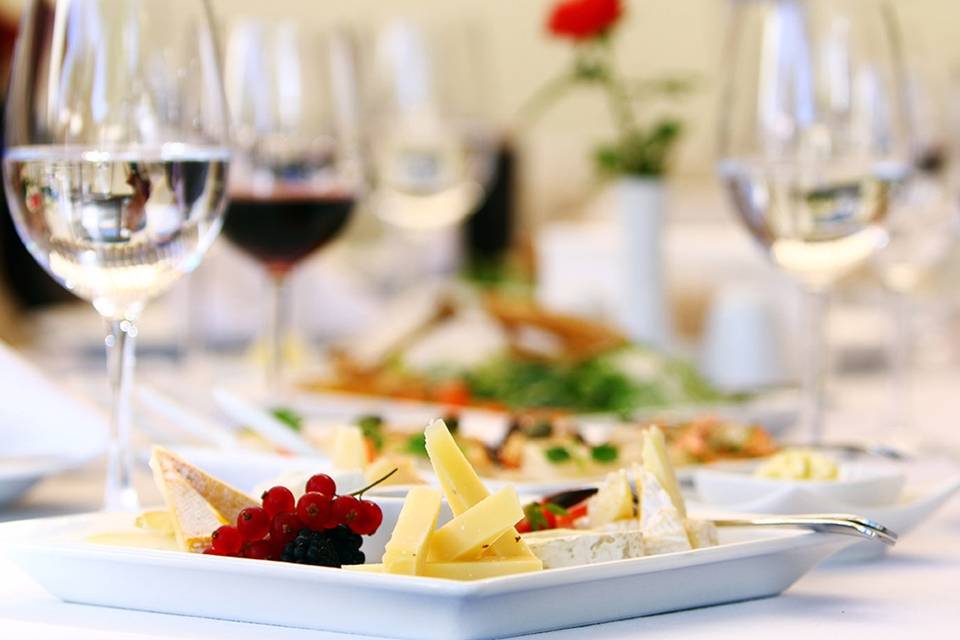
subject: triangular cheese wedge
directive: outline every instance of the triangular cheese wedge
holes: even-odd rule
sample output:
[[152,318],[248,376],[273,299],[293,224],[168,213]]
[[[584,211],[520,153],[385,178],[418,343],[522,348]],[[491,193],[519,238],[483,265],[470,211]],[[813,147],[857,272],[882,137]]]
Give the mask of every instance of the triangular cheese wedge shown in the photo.
[[682,517],[667,492],[653,473],[635,466],[634,473],[640,499],[640,526],[643,533],[646,553],[650,555],[690,550],[692,547]]
[[155,470],[159,468],[165,474],[172,471],[182,477],[222,518],[226,522],[233,523],[242,509],[259,505],[258,501],[228,484],[212,476],[195,466],[187,462],[169,450],[155,445],[150,464]]
[[664,433],[657,427],[653,426],[643,432],[643,441],[642,458],[644,470],[655,475],[659,485],[665,490],[682,518],[686,518],[686,508],[673,467],[669,459]]
[[178,547],[186,551],[200,553],[211,545],[211,534],[223,523],[207,501],[186,479],[170,466],[165,467],[154,457],[151,461],[155,481],[162,494],[170,516],[170,520]]

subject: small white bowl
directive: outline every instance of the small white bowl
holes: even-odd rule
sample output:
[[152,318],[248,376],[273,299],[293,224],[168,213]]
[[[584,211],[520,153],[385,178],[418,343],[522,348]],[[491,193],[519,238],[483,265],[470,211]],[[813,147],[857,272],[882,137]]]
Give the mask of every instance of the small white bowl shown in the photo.
[[756,465],[722,469],[699,469],[694,474],[694,486],[700,501],[717,506],[755,507],[760,511],[779,514],[809,512],[825,512],[853,506],[876,507],[897,503],[907,476],[896,465],[868,462],[845,462],[840,464],[839,479],[828,481],[783,480],[753,476],[752,472]]

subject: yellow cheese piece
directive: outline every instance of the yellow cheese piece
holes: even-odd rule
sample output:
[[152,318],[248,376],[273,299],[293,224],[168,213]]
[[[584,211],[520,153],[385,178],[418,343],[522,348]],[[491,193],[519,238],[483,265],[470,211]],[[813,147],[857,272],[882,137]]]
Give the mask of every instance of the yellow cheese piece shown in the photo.
[[155,456],[151,461],[155,481],[162,494],[169,513],[174,535],[180,549],[200,553],[211,545],[211,533],[222,524],[221,519],[202,495],[183,477],[174,470],[155,463]]
[[642,458],[644,469],[654,475],[662,488],[666,491],[681,518],[686,518],[686,508],[673,467],[669,461],[664,434],[658,427],[654,426],[644,431]]
[[385,548],[383,562],[386,572],[419,575],[427,559],[427,555],[436,526],[442,499],[440,493],[433,488],[417,486],[409,491],[390,539]]
[[594,528],[610,524],[619,520],[630,519],[634,518],[634,505],[633,496],[626,470],[622,469],[609,474],[594,496],[588,500],[587,510],[590,526]]
[[507,486],[479,502],[451,520],[434,533],[430,546],[430,561],[474,560],[491,547],[492,543],[511,530],[525,516],[514,486]]
[[376,459],[362,472],[367,483],[372,483],[385,476],[395,469],[398,470],[378,486],[414,485],[426,483],[416,468],[413,460],[408,456],[397,454],[387,454]]
[[169,512],[165,509],[154,509],[144,511],[136,518],[135,522],[136,528],[161,534],[167,534],[172,536],[174,531]]
[[366,465],[367,460],[366,445],[360,428],[353,425],[343,425],[337,427],[334,442],[332,461],[334,469],[341,470],[363,469]]
[[[467,581],[538,571],[542,570],[542,562],[536,558],[484,558],[479,560],[459,562],[429,562],[424,566],[422,576],[436,578]],[[344,565],[342,569],[366,573],[373,573],[384,572],[384,566],[380,564],[368,565]]]
[[228,484],[210,475],[163,447],[154,446],[150,464],[157,474],[157,469],[164,474],[175,473],[187,481],[209,504],[221,517],[225,523],[234,523],[240,511],[245,508],[260,505],[258,501]]
[[[489,496],[489,492],[459,447],[442,420],[434,420],[425,430],[426,447],[431,463],[454,515],[458,516]],[[492,548],[497,555],[505,557],[535,557],[516,530],[512,529],[495,541]]]
[[126,532],[107,532],[90,535],[86,540],[94,544],[140,548],[158,550],[170,550],[175,551],[179,548],[172,532],[165,534],[154,531],[146,531],[141,530]]

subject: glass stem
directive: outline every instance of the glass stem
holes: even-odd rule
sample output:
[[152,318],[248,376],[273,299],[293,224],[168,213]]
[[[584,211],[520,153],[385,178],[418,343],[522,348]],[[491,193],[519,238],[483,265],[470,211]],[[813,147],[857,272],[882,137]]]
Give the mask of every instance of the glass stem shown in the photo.
[[803,387],[804,398],[803,405],[803,424],[807,430],[808,439],[811,444],[819,444],[823,442],[825,411],[825,384],[828,356],[826,334],[826,315],[828,307],[828,295],[823,289],[810,289],[805,292],[806,327],[807,335]]
[[108,372],[112,394],[111,433],[107,462],[107,470],[104,507],[108,511],[134,511],[138,509],[138,498],[133,485],[132,472],[132,460],[130,448],[131,416],[131,398],[137,330],[135,323],[128,319],[110,319],[109,324],[110,332],[105,340],[107,350]]
[[893,324],[892,338],[889,346],[891,395],[894,404],[893,411],[892,436],[908,438],[912,420],[912,332],[909,295],[899,291],[890,291],[890,305]]
[[267,340],[267,353],[266,364],[267,388],[276,392],[282,391],[284,385],[285,365],[284,352],[289,326],[289,310],[290,306],[289,291],[286,271],[270,271],[270,284],[272,299],[268,312],[266,332]]

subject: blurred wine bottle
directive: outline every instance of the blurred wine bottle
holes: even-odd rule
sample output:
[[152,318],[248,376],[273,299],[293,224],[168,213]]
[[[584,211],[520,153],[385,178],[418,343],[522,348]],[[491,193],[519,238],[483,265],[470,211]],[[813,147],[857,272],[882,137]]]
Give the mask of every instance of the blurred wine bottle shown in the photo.
[[473,261],[487,262],[500,260],[509,249],[513,239],[516,191],[515,186],[516,154],[510,142],[503,142],[496,151],[494,171],[480,204],[464,225],[465,243],[469,258]]

